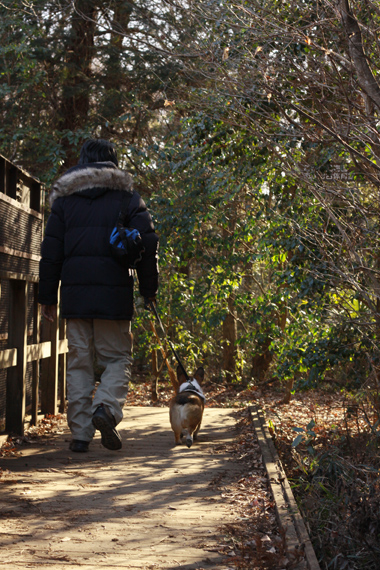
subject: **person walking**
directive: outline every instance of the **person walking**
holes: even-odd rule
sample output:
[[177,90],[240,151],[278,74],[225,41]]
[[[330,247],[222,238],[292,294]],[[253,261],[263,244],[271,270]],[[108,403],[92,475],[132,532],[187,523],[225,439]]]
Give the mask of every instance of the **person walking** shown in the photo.
[[[141,259],[136,266],[140,294],[147,300],[155,301],[158,289],[158,239],[151,216],[141,196],[134,189],[130,174],[118,168],[117,152],[111,142],[101,139],[90,139],[82,146],[78,164],[67,171],[53,184],[50,196],[51,213],[48,219],[41,249],[38,299],[43,317],[52,322],[57,318],[57,292],[61,281],[61,316],[67,320],[68,355],[67,360],[67,418],[72,437],[69,447],[72,452],[86,452],[97,428],[101,433],[103,447],[113,450],[121,449],[122,441],[116,427],[123,418],[123,408],[127,395],[132,363],[132,343],[131,322],[133,315],[133,271],[120,259],[113,255],[110,236],[119,216],[122,202],[126,192],[133,190],[127,211],[127,225],[136,229],[140,233],[144,250]],[[95,393],[94,356],[104,369]]]

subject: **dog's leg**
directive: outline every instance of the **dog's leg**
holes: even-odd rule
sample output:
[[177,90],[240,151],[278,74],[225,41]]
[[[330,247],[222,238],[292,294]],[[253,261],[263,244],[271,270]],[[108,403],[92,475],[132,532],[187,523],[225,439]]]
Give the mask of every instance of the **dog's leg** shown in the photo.
[[199,423],[196,429],[193,434],[193,439],[196,440],[198,439],[198,433],[200,429],[201,425],[201,423]]
[[181,430],[176,430],[174,431],[175,439],[175,444],[178,445],[182,443],[182,435]]
[[189,449],[192,446],[193,442],[193,437],[191,433],[187,430],[185,430],[185,432],[182,437],[183,444],[184,442]]
[[172,400],[169,406],[170,410],[170,423],[175,437],[175,441],[176,445],[181,444],[182,434],[182,430],[181,413],[182,407],[178,405]]
[[185,443],[189,449],[192,446],[193,442],[193,437],[191,429],[188,429],[186,428],[182,430],[181,438],[183,443]]

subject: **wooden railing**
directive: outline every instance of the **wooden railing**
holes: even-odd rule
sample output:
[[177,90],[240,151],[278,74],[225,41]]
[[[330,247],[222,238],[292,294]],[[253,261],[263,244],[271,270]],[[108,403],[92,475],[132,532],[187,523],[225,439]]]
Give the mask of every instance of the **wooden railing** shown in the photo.
[[[27,364],[32,362],[32,389],[30,414],[32,424],[36,424],[39,411],[43,414],[56,414],[64,411],[66,386],[66,355],[67,351],[66,324],[64,320],[60,320],[58,315],[54,323],[45,322],[41,325],[40,307],[37,301],[38,287],[38,278],[32,275],[17,274],[6,271],[0,271],[0,281],[9,280],[9,301],[8,348],[0,351],[0,369],[7,369],[6,394],[6,409],[5,430],[8,434],[13,433],[23,435],[26,415],[26,390]],[[33,321],[32,344],[28,344],[27,318],[28,306],[28,287],[31,282],[33,289]]]

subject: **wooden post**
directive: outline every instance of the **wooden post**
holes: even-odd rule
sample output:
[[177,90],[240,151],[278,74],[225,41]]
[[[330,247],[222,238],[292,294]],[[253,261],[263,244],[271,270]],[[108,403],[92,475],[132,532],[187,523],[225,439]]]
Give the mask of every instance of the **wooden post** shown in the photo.
[[[39,359],[32,362],[32,398],[31,421],[31,425],[36,425],[38,417],[38,403],[39,383],[40,363]],[[33,344],[40,344],[40,307],[38,301],[38,284],[34,283],[33,286]]]
[[8,369],[7,374],[6,399],[6,431],[9,433],[16,433],[23,436],[24,430],[26,386],[27,344],[27,303],[28,285],[27,281],[10,280],[10,299],[9,316],[8,345],[10,349],[17,348],[17,365]]
[[44,319],[41,332],[42,336],[42,341],[51,341],[51,356],[41,361],[41,375],[40,379],[41,385],[41,413],[56,415],[58,411],[58,374],[59,352],[59,291],[58,293],[57,317],[53,323],[51,323]]
[[[59,401],[60,399],[59,408],[59,413],[65,413],[66,395],[66,369],[67,359],[66,352],[62,352],[64,353],[59,354]],[[60,327],[60,338],[65,340],[67,332],[66,320],[61,318]]]

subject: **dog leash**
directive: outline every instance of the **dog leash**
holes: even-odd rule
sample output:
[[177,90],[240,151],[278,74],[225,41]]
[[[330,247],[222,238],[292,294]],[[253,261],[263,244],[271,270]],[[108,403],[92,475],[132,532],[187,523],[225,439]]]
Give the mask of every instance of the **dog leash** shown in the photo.
[[175,371],[173,369],[169,363],[167,356],[167,350],[165,350],[163,346],[160,338],[156,330],[155,325],[153,320],[151,320],[150,323],[151,328],[154,335],[160,347],[160,350],[165,364],[166,364],[171,382],[174,388],[176,388],[178,382],[177,379]]
[[178,363],[178,364],[182,371],[187,381],[190,382],[190,379],[181,361],[180,360],[178,355],[172,343],[168,337],[165,330],[162,322],[159,315],[158,314],[156,307],[153,301],[149,301],[149,307],[150,305],[152,311],[155,316],[160,327],[164,335],[164,336],[168,343]]

